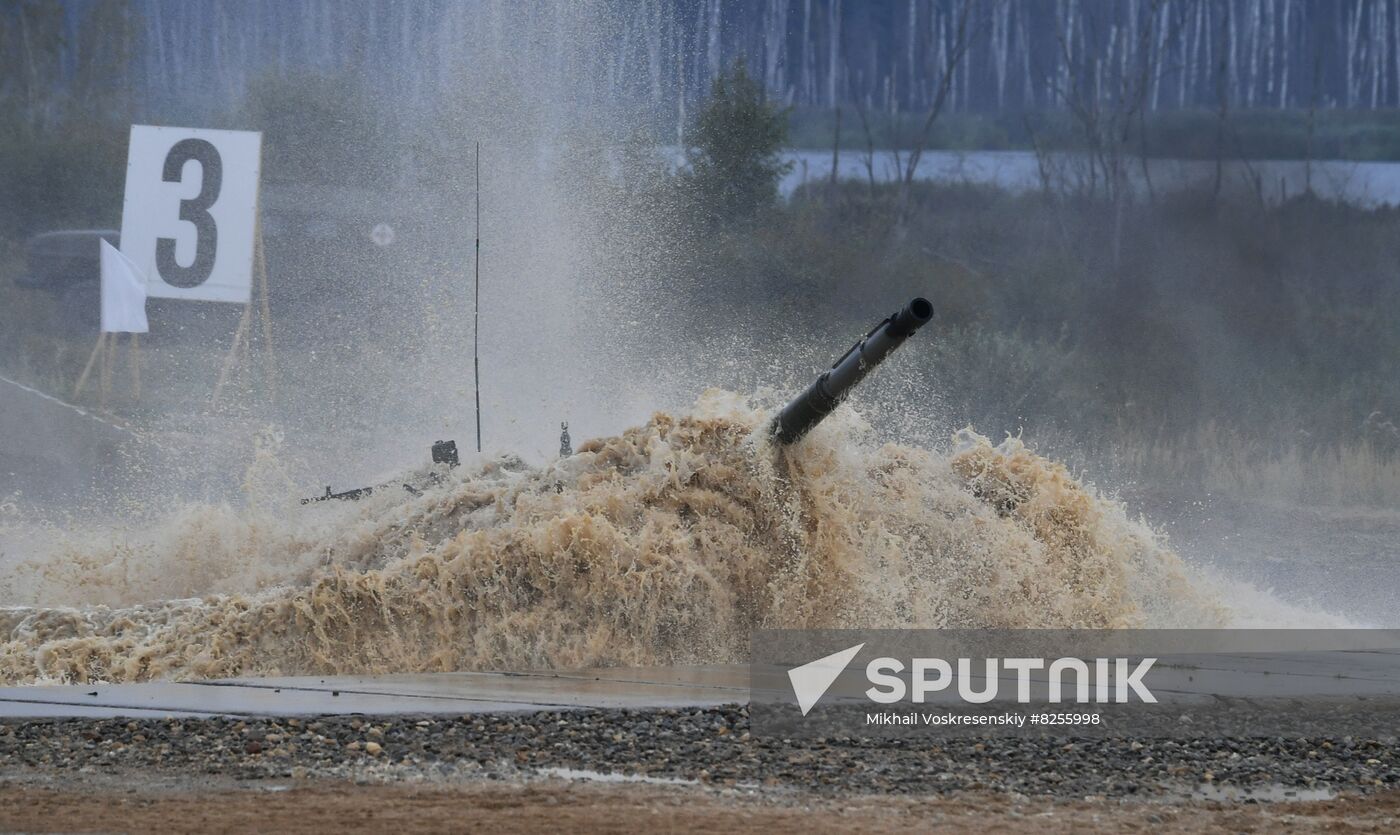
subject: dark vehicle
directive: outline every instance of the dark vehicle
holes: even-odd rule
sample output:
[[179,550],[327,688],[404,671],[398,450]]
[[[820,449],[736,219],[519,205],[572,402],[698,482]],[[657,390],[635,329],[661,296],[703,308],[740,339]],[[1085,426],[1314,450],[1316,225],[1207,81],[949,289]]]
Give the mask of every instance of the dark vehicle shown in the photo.
[[[25,249],[25,268],[15,282],[16,288],[52,294],[57,299],[58,319],[53,325],[70,334],[95,334],[100,326],[100,241],[105,240],[115,247],[120,247],[120,232],[110,229],[62,230],[38,234],[28,239]],[[147,306],[150,317],[161,320],[160,333],[164,336],[176,336],[191,326],[199,327],[210,321],[216,321],[225,327],[236,321],[238,311],[227,305],[183,302],[169,305],[163,299],[152,299]]]
[[[270,308],[283,340],[302,345],[324,339],[341,343],[373,333],[386,333],[416,320],[419,311],[411,306],[430,303],[417,283],[423,278],[470,265],[470,227],[459,206],[446,196],[431,194],[386,194],[358,188],[311,185],[269,184],[260,195],[261,226],[265,246]],[[51,292],[59,301],[60,327],[72,332],[96,332],[99,325],[100,239],[119,245],[117,230],[57,230],[33,236],[27,243],[27,267],[15,285],[31,292]],[[241,305],[152,298],[148,305],[153,340],[230,333],[241,313]],[[404,281],[414,280],[414,293],[404,293]]]
[[100,241],[105,240],[114,246],[119,246],[120,236],[118,230],[54,230],[28,239],[25,250],[25,269],[15,282],[18,287],[40,290],[54,294],[59,300],[69,322],[86,330],[95,330],[99,324]]

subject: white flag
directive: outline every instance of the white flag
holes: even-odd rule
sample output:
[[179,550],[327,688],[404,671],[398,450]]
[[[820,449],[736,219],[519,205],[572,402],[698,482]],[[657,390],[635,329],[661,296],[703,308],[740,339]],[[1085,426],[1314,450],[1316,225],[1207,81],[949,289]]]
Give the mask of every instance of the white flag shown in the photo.
[[101,294],[101,331],[108,332],[148,333],[149,328],[146,313],[146,281],[132,261],[104,239],[100,242]]

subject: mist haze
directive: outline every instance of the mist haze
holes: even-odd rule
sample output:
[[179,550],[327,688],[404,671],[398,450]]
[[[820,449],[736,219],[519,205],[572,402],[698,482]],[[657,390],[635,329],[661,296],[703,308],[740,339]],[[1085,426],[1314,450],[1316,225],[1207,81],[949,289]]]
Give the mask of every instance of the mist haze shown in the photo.
[[[1188,615],[1224,624],[1390,625],[1400,524],[1399,233],[1400,8],[1388,2],[697,2],[185,3],[11,3],[0,20],[0,560],[11,645],[0,666],[13,681],[644,662],[738,659],[745,631],[798,611],[812,623],[1051,626],[1175,625]],[[246,355],[228,362],[242,306],[153,299],[139,349],[125,337],[77,393],[97,333],[95,272],[35,246],[47,232],[120,229],[127,141],[133,123],[262,131],[260,206],[270,318],[256,317]],[[932,301],[936,318],[809,439],[786,451],[762,448],[765,420],[880,320],[917,295]],[[386,622],[331,613],[368,611],[372,597],[425,634],[457,628],[433,609],[446,595],[520,579],[527,586],[472,611],[463,643],[393,639],[366,658]],[[632,594],[627,609],[586,641],[578,630],[603,615],[557,577],[589,564],[597,595]],[[267,652],[194,657],[234,610]],[[399,490],[428,470],[431,443],[454,438],[464,462],[418,497]],[[364,503],[299,503],[331,489],[389,485]],[[292,652],[303,606],[315,611],[326,644]],[[480,345],[481,454],[476,453],[474,338]],[[78,638],[45,607],[77,607]],[[856,617],[882,590],[899,603]],[[564,421],[579,455],[557,456]],[[429,570],[441,585],[419,599],[416,584]],[[480,296],[474,294],[479,196]]]

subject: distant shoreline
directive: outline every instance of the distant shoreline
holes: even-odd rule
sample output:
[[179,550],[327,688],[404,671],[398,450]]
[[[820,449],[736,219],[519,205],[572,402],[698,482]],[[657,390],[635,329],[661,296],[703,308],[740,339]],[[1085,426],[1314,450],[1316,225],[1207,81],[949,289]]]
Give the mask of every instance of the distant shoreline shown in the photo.
[[[1243,110],[1227,112],[1222,140],[1219,113],[1203,110],[1156,112],[1145,119],[1145,144],[1142,130],[1133,130],[1126,147],[1131,154],[1174,159],[1252,159],[1367,162],[1400,161],[1400,109],[1354,111],[1329,109],[1293,110]],[[1068,113],[1056,111],[998,113],[942,113],[931,130],[926,149],[948,151],[996,151],[1075,150],[1084,146],[1082,133]],[[844,150],[904,150],[915,146],[926,113],[867,112],[863,123],[859,112],[847,106],[841,113],[840,147]],[[790,111],[790,144],[795,151],[831,150],[836,138],[836,111],[797,108]]]

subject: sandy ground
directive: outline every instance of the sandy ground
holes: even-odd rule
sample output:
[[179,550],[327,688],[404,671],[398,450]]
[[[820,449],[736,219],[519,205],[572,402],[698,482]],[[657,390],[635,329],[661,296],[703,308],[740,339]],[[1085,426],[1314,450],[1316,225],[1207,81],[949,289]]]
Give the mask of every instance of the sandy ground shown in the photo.
[[1227,805],[1194,801],[1158,802],[1098,800],[1062,801],[971,794],[946,797],[820,799],[786,792],[734,792],[700,788],[546,780],[521,783],[474,783],[449,786],[315,782],[275,785],[224,784],[198,788],[116,783],[44,785],[11,782],[0,787],[0,827],[7,831],[54,832],[240,831],[317,832],[569,832],[727,832],[757,830],[767,833],[961,831],[1004,832],[1271,832],[1283,830],[1313,832],[1390,832],[1400,825],[1400,793],[1344,797],[1329,801]]

